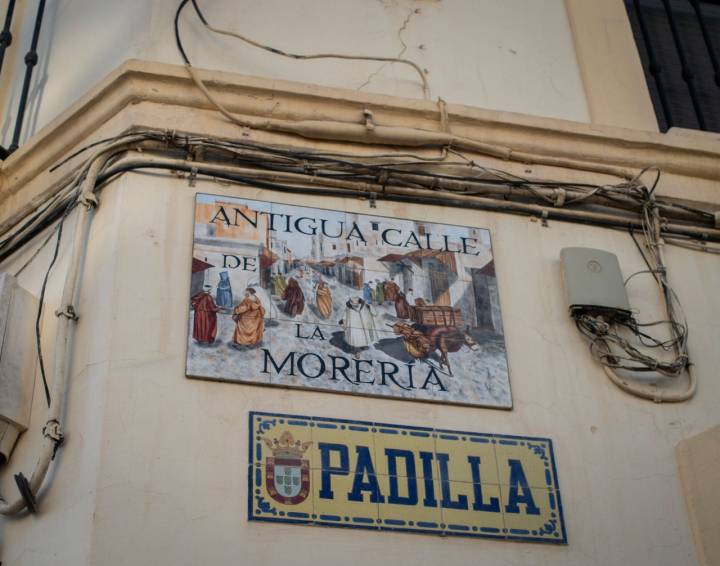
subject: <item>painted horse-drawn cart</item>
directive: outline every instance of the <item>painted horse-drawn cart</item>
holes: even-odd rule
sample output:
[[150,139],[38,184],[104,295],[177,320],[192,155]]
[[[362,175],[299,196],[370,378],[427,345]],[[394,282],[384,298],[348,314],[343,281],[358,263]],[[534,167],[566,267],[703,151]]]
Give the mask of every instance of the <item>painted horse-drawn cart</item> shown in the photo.
[[463,323],[461,310],[449,306],[429,305],[417,305],[410,308],[412,324],[400,320],[391,326],[394,333],[402,336],[406,351],[415,359],[427,360],[434,352],[439,351],[440,357],[440,369],[447,368],[448,374],[453,375],[447,354],[459,351],[464,345],[473,350],[478,349],[478,345],[469,332],[469,326],[462,330]]

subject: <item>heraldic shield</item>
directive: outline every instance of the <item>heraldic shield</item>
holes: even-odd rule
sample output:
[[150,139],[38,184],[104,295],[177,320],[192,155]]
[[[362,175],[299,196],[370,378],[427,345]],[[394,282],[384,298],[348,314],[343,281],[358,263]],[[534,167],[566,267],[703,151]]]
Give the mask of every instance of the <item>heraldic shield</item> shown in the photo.
[[265,480],[268,493],[275,501],[287,505],[295,505],[301,503],[308,497],[310,490],[310,465],[308,460],[303,459],[304,454],[312,443],[296,441],[290,432],[286,431],[281,434],[279,439],[265,439],[265,443],[272,452],[273,456],[267,456],[265,464]]

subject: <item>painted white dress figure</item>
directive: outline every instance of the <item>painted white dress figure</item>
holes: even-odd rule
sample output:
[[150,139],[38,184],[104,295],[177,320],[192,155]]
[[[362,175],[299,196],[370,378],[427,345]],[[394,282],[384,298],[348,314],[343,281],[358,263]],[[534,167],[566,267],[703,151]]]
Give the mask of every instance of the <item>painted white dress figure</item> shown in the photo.
[[375,323],[375,313],[371,305],[358,297],[354,297],[347,301],[344,318],[341,322],[344,328],[344,334],[345,340],[350,347],[355,350],[370,347],[378,338],[378,334]]
[[413,290],[413,288],[409,288],[407,292],[405,293],[405,297],[407,302],[411,307],[416,305],[415,304],[415,298]]

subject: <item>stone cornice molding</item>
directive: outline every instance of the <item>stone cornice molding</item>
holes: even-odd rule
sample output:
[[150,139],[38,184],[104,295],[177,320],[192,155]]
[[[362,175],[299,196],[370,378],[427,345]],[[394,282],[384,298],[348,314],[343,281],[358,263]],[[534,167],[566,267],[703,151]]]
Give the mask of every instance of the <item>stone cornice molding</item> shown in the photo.
[[[41,195],[44,187],[68,171],[62,167],[51,175],[47,169],[76,148],[101,138],[116,135],[134,128],[175,129],[224,137],[239,137],[238,129],[215,111],[181,66],[130,59],[111,73],[94,88],[34,136],[2,165],[0,181],[0,217],[5,218],[20,206]],[[640,170],[649,165],[658,165],[668,174],[701,182],[705,189],[691,195],[687,191],[672,195],[693,200],[717,201],[720,196],[715,194],[720,177],[720,134],[677,135],[602,126],[447,104],[451,132],[486,143],[508,146],[515,150]],[[235,114],[258,118],[269,117],[290,120],[329,120],[361,124],[364,109],[372,110],[376,124],[441,131],[439,106],[431,101],[403,98],[212,71],[201,71],[201,76],[220,102]],[[305,147],[342,147],[348,152],[348,145],[310,140],[290,135],[253,131],[252,139]],[[360,153],[368,151],[367,146],[354,145]]]

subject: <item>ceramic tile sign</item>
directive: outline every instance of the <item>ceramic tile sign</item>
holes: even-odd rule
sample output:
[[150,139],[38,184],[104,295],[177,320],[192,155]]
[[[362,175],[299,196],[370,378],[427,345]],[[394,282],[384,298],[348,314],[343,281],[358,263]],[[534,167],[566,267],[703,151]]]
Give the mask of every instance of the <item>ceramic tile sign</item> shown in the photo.
[[254,412],[249,415],[248,520],[306,524],[556,543],[567,543],[552,443],[549,439],[466,432],[360,421]]
[[497,284],[489,231],[484,229],[297,206],[199,193],[196,197],[186,374],[192,377],[357,394],[504,408],[512,406]]

